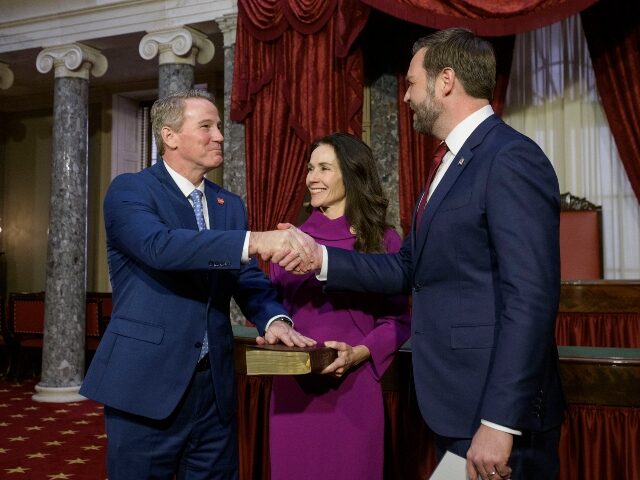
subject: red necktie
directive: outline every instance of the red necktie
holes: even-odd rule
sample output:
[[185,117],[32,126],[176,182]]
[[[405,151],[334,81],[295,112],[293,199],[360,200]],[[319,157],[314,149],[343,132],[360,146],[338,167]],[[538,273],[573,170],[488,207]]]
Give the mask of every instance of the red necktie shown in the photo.
[[448,147],[444,141],[439,144],[434,153],[432,163],[431,163],[424,191],[417,209],[415,226],[416,224],[416,231],[418,228],[425,210],[429,193],[429,189],[435,175],[444,157],[448,151]]

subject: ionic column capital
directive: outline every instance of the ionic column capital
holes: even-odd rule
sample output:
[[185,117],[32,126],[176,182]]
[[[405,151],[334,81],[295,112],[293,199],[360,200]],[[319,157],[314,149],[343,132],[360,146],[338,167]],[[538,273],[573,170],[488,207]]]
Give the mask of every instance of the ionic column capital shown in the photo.
[[75,43],[60,46],[45,48],[38,55],[36,61],[36,67],[40,73],[47,73],[54,67],[54,77],[76,77],[88,80],[91,73],[97,77],[102,76],[106,71],[108,67],[108,62],[105,56],[98,50],[79,43]]
[[139,52],[143,59],[149,60],[153,58],[159,53],[159,64],[188,64],[195,66],[196,61],[202,64],[208,63],[213,58],[215,49],[213,43],[202,33],[187,26],[183,27],[150,32],[142,38],[139,47]]
[[237,19],[237,14],[227,14],[216,20],[220,30],[223,34],[223,41],[224,47],[230,47],[236,43]]
[[14,75],[8,64],[0,62],[0,89],[7,89],[11,87],[13,83],[14,79]]

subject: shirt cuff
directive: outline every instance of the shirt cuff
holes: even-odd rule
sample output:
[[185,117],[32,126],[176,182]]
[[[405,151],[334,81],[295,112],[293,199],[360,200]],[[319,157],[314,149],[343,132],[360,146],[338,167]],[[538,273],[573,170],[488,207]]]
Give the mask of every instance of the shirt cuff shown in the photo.
[[265,329],[265,333],[266,333],[268,329],[273,322],[277,320],[281,320],[286,322],[288,322],[292,329],[294,327],[294,323],[289,317],[282,315],[278,315],[273,317],[267,322]]
[[328,267],[328,252],[325,245],[320,245],[322,249],[322,266],[319,273],[317,274],[316,275],[317,280],[322,281],[326,281],[327,279]]
[[249,255],[249,241],[250,233],[252,232],[247,231],[246,233],[244,242],[243,247],[241,259],[241,264],[245,264],[249,263],[250,260]]
[[481,423],[484,425],[494,429],[515,435],[522,435],[522,432],[518,430],[513,429],[490,422],[483,419],[481,419]]

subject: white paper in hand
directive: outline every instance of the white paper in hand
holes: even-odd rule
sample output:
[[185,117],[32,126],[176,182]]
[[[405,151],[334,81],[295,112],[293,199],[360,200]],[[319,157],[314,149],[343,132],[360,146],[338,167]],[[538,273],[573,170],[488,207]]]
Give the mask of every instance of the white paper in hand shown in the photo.
[[447,451],[429,480],[467,480],[466,471],[466,459],[455,454],[449,451]]

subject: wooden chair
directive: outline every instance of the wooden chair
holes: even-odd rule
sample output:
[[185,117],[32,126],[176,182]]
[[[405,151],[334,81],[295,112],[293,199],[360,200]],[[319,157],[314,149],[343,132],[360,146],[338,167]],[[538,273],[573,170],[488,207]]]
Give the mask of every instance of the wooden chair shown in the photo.
[[86,295],[87,301],[91,300],[95,300],[101,302],[101,314],[99,320],[99,331],[100,337],[102,336],[110,319],[112,310],[112,292],[87,292]]
[[8,375],[11,363],[11,344],[6,323],[7,314],[6,314],[4,297],[0,295],[0,377],[4,377]]
[[[34,356],[39,357],[43,346],[45,309],[45,295],[43,291],[36,293],[9,293],[9,312],[7,326],[12,345],[11,366],[11,376],[18,378],[23,377],[29,366],[35,375],[39,370],[37,364],[25,365],[26,360]],[[85,314],[86,321],[85,334],[85,348],[88,353],[96,350],[103,332],[102,327],[103,317],[101,300],[97,298],[87,298]]]
[[11,368],[9,376],[20,379],[24,377],[28,368],[35,375],[39,370],[38,359],[41,353],[44,330],[44,291],[35,293],[10,293],[8,299],[8,308],[7,329],[11,344]]
[[577,197],[565,192],[561,197],[560,234],[561,279],[566,280],[580,280],[599,279],[603,278],[602,224],[602,214],[601,207],[595,205],[582,198]]

